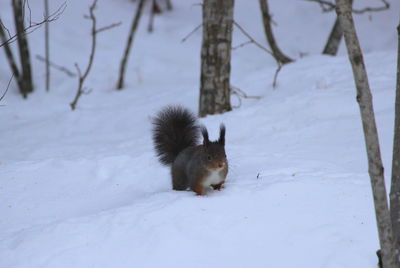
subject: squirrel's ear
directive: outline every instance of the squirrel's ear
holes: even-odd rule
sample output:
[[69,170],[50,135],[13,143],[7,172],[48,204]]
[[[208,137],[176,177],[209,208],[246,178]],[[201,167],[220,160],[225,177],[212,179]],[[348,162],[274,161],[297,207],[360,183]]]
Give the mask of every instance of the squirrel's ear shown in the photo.
[[203,145],[206,146],[210,143],[207,129],[205,128],[207,127],[202,126],[201,128],[201,132],[204,140],[203,141]]
[[226,125],[222,124],[220,126],[220,134],[219,138],[218,143],[224,146],[225,144],[225,126]]

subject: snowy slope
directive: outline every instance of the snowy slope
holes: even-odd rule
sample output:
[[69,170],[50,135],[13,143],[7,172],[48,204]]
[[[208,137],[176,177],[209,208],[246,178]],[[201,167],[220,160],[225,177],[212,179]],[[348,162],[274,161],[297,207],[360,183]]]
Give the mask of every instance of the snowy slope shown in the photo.
[[[199,81],[201,30],[184,43],[180,40],[201,22],[201,10],[196,1],[174,1],[174,10],[156,18],[155,33],[146,34],[147,10],[135,39],[128,67],[127,88],[120,92],[114,90],[120,58],[135,5],[127,0],[100,0],[97,11],[100,26],[121,20],[123,25],[99,36],[95,63],[86,85],[94,90],[81,98],[76,111],[71,112],[68,105],[75,93],[77,82],[54,69],[51,92],[44,93],[43,64],[34,60],[36,92],[23,102],[14,84],[0,106],[0,268],[33,267],[272,267],[375,267],[378,242],[361,126],[351,71],[343,45],[337,58],[319,55],[334,19],[333,14],[321,14],[318,6],[306,2],[290,0],[270,2],[277,23],[276,34],[282,49],[298,61],[283,68],[279,76],[277,90],[271,87],[275,67],[272,59],[256,47],[249,46],[233,51],[232,84],[261,99],[244,99],[240,107],[227,114],[206,117],[201,120],[209,129],[211,138],[217,137],[219,122],[227,125],[227,153],[231,168],[225,188],[219,192],[210,190],[207,196],[199,197],[190,192],[171,191],[169,170],[157,163],[150,138],[151,118],[165,104],[180,103],[196,111]],[[395,76],[396,36],[394,29],[397,24],[400,3],[392,1],[391,11],[356,17],[372,89],[387,178],[390,173]],[[85,66],[89,49],[89,21],[83,19],[90,1],[68,1],[68,8],[59,20],[51,24],[53,61],[72,68],[75,61]],[[257,1],[236,1],[235,19],[260,42],[265,43]],[[43,54],[42,29],[29,36],[33,55]],[[7,83],[10,73],[2,52],[0,58],[0,80],[2,85]],[[0,1],[1,17],[11,25],[8,2]],[[41,17],[42,4],[31,0],[33,16]],[[239,32],[234,31],[234,45],[239,44],[247,39]],[[308,57],[300,58],[299,52],[308,53]],[[51,1],[54,6],[63,1]]]

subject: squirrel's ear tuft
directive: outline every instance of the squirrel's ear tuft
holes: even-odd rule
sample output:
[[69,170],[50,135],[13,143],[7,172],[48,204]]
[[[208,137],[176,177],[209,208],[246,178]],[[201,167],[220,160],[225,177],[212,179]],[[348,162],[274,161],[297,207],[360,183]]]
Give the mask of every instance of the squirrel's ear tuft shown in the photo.
[[206,146],[210,143],[209,138],[208,132],[205,126],[201,126],[201,132],[204,140],[203,141],[203,145]]
[[219,138],[218,143],[224,146],[225,144],[225,130],[226,132],[225,126],[226,125],[222,124],[220,126],[220,134]]

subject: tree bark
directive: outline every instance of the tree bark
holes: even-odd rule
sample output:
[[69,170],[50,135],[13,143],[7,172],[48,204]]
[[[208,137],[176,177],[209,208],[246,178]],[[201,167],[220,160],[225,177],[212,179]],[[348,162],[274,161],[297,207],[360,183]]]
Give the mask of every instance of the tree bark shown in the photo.
[[127,62],[129,55],[134,35],[138,26],[139,22],[142,12],[145,0],[140,0],[137,8],[136,13],[133,19],[130,30],[128,38],[123,57],[121,61],[119,73],[119,77],[117,85],[117,89],[121,90],[124,86],[124,78]]
[[31,71],[30,53],[29,52],[28,42],[25,34],[24,22],[23,5],[22,0],[12,0],[12,3],[14,14],[15,25],[17,33],[18,44],[20,55],[21,66],[22,74],[21,76],[22,92],[23,97],[26,98],[28,93],[33,92],[33,87]]
[[393,148],[392,169],[391,185],[390,196],[390,206],[391,218],[393,229],[395,244],[395,251],[396,259],[400,262],[400,23],[397,28],[398,34],[397,76],[396,90],[395,109],[394,136]]
[[23,93],[21,81],[20,72],[17,65],[11,50],[7,41],[6,43],[7,39],[3,28],[1,25],[3,24],[1,22],[0,25],[0,38],[3,43],[4,43],[3,47],[9,64],[15,78],[17,82],[20,92]]
[[[49,38],[49,22],[46,22],[45,25],[45,56],[46,62],[45,60],[46,72],[46,91],[49,91],[50,87],[50,65]],[[48,18],[49,16],[49,11],[48,0],[44,0],[45,12],[45,17]]]
[[269,11],[268,0],[259,0],[261,12],[262,12],[262,16],[265,34],[269,45],[273,53],[274,58],[279,62],[282,64],[285,64],[293,61],[294,60],[290,58],[281,52],[281,51],[277,45],[276,41],[273,34],[271,23],[271,17]]
[[356,33],[352,15],[352,8],[349,0],[336,0],[336,11],[340,21],[343,31],[349,59],[351,63],[354,78],[357,90],[357,101],[359,105],[361,116],[368,159],[369,174],[371,183],[374,201],[377,224],[382,253],[383,268],[391,268],[398,267],[398,263],[396,264],[394,256],[393,239],[393,233],[384,180],[384,174],[379,145],[377,130],[376,126],[371,94],[362,54]]
[[201,54],[201,69],[199,107],[199,116],[202,117],[208,114],[222,113],[231,110],[230,97],[230,65],[233,21],[233,14],[234,0],[205,0],[203,3],[203,36]]
[[[337,54],[340,44],[343,34],[343,33],[338,17],[336,17],[335,22],[327,41],[322,53],[323,54],[335,56]],[[351,0],[351,5],[353,2],[353,0]]]
[[330,55],[335,56],[337,53],[343,34],[343,32],[338,18],[336,18],[335,22],[328,39],[326,44],[323,50],[322,54]]

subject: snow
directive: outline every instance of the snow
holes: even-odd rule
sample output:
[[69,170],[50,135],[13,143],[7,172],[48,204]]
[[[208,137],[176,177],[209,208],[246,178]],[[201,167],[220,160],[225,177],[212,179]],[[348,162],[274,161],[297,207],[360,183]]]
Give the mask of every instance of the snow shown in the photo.
[[[201,22],[201,10],[196,1],[173,1],[174,10],[156,17],[154,34],[147,34],[148,6],[134,41],[126,78],[127,88],[121,91],[115,90],[119,64],[135,4],[127,0],[99,0],[96,12],[100,26],[119,21],[124,22],[121,26],[99,35],[94,66],[85,84],[92,92],[81,97],[76,111],[70,111],[69,104],[75,93],[78,81],[52,69],[51,92],[44,92],[44,64],[34,59],[34,55],[43,53],[43,28],[29,35],[34,72],[35,92],[26,100],[22,100],[14,83],[0,106],[0,268],[128,267],[377,267],[375,252],[379,247],[361,125],[351,70],[343,44],[337,57],[321,56],[320,52],[334,20],[334,14],[322,14],[318,5],[304,1],[269,1],[278,26],[274,28],[280,47],[297,61],[284,67],[279,75],[276,90],[271,85],[276,66],[273,59],[259,48],[249,45],[232,52],[232,84],[249,94],[262,99],[243,99],[241,106],[228,113],[206,117],[200,121],[209,128],[210,139],[217,139],[220,122],[226,124],[226,149],[230,167],[225,187],[220,191],[209,190],[206,196],[199,197],[192,192],[171,191],[169,170],[156,160],[151,141],[151,117],[166,104],[180,103],[196,112],[199,82],[201,29],[182,44],[181,39]],[[386,178],[390,176],[396,60],[396,31],[400,3],[392,0],[390,11],[355,16],[373,94]],[[89,21],[82,18],[91,2],[85,1],[67,1],[67,8],[61,18],[50,25],[52,60],[73,70],[75,61],[84,69],[90,46]],[[257,1],[236,0],[235,19],[260,43],[265,43]],[[5,86],[10,75],[4,53],[0,53],[0,82]],[[7,25],[13,25],[8,1],[0,1],[1,16]],[[41,2],[31,1],[33,18],[40,18],[43,6]],[[236,28],[233,40],[235,46],[247,40]],[[53,9],[63,1],[50,1]],[[239,103],[236,97],[231,97],[235,106]],[[361,3],[378,4],[373,0]]]

